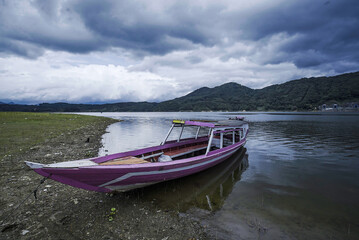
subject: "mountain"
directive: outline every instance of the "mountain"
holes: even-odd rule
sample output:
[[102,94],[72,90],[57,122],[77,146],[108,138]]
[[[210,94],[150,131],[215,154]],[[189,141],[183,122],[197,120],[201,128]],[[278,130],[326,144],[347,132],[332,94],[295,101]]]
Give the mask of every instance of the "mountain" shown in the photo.
[[359,102],[359,72],[355,72],[329,77],[304,78],[270,86],[260,89],[252,89],[236,83],[227,83],[213,88],[203,87],[192,92],[185,96],[158,103],[140,102],[133,102],[106,104],[91,104],[45,103],[34,105],[0,104],[0,111],[24,111],[47,112],[81,112],[90,111],[107,112],[114,111],[121,112],[132,111],[136,112],[155,111],[236,111],[240,110],[255,111],[284,111],[313,110],[324,103],[331,104],[335,103],[340,104],[348,102]]
[[250,103],[256,103],[256,110],[312,110],[316,107],[325,103],[334,103],[341,104],[347,102],[352,102],[359,101],[359,72],[355,72],[331,77],[306,78],[290,81],[282,84],[270,86],[262,89],[256,90],[255,98],[249,100]]
[[161,102],[155,107],[154,111],[204,111],[233,110],[238,110],[238,107],[243,103],[243,99],[247,99],[253,96],[254,90],[236,83],[228,83],[212,88],[205,87],[198,89],[191,93],[185,96],[168,101]]
[[327,103],[342,103],[359,101],[359,72],[355,72],[331,77],[305,78],[271,86],[261,89],[251,89],[236,83],[227,83],[214,88],[201,88],[185,96],[172,100],[159,103],[155,108],[156,111],[206,111],[211,110],[215,111],[222,110],[234,111],[243,110],[252,110],[267,111],[272,110],[283,111],[306,110],[313,110],[320,105]]

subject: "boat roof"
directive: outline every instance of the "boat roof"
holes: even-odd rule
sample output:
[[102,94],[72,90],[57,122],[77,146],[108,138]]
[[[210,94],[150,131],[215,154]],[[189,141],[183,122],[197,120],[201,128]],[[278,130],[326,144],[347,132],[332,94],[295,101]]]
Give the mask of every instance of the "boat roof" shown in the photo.
[[247,122],[244,121],[235,119],[230,119],[228,120],[223,120],[219,121],[211,120],[173,120],[173,122],[172,123],[176,125],[174,126],[196,126],[212,128],[216,128],[231,127],[231,128],[240,127]]

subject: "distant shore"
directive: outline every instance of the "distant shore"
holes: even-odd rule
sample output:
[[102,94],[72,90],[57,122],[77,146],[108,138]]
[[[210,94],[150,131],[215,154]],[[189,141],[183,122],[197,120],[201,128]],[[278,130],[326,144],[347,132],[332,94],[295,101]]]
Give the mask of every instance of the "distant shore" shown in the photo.
[[[192,238],[201,239],[209,238],[199,223],[182,216],[173,210],[159,209],[150,202],[142,201],[137,190],[127,193],[106,194],[86,191],[65,185],[49,180],[42,184],[37,192],[37,201],[31,194],[42,178],[23,164],[25,160],[48,163],[87,158],[97,156],[101,143],[101,138],[109,124],[116,122],[116,120],[108,118],[69,114],[29,113],[0,113],[1,146],[0,153],[0,170],[2,174],[0,178],[1,195],[0,200],[0,239],[7,239],[69,239],[169,239],[188,239]],[[113,208],[117,209],[113,221],[109,221],[108,216]],[[17,208],[18,204],[30,194],[30,198]]]

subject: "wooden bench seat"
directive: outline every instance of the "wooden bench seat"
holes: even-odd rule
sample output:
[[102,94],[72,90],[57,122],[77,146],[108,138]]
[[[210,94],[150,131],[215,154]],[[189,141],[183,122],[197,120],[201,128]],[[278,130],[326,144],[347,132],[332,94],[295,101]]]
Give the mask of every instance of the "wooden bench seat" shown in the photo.
[[169,156],[173,158],[177,157],[194,152],[199,150],[206,149],[208,144],[206,143],[202,143],[204,144],[201,144],[193,146],[183,148],[167,151],[164,154]]
[[149,162],[143,159],[131,156],[126,156],[128,157],[125,157],[114,159],[113,160],[101,163],[98,165],[117,165],[132,164],[136,164],[149,163]]

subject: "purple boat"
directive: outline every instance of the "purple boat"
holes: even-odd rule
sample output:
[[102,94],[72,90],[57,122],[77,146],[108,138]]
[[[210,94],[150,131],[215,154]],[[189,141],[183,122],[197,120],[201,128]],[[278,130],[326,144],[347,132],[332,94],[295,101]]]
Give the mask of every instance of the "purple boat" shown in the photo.
[[[248,123],[239,119],[229,119],[231,120],[219,121],[181,120],[173,120],[172,125],[165,139],[160,145],[137,150],[113,154],[105,156],[87,159],[49,164],[43,164],[30,162],[26,161],[25,163],[36,172],[43,176],[74,187],[100,192],[125,191],[150,185],[190,175],[214,166],[228,158],[246,143],[246,139],[248,132]],[[170,136],[175,128],[179,128],[179,136],[174,140],[169,141]],[[189,138],[182,138],[184,130],[188,131],[193,133],[193,137]]]

